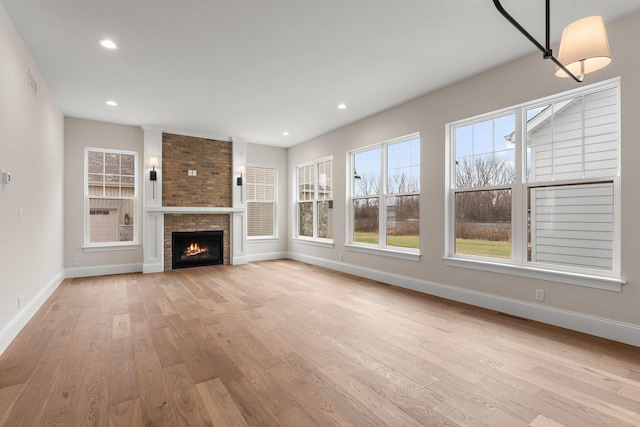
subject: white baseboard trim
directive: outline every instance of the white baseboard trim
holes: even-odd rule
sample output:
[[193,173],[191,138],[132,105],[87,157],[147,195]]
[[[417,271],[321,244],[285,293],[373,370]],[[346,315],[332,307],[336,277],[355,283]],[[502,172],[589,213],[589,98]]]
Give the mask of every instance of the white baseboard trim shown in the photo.
[[143,264],[120,264],[118,265],[112,265],[98,266],[75,268],[69,268],[65,270],[65,278],[76,278],[98,276],[111,275],[116,274],[135,273],[143,271]]
[[255,254],[249,254],[247,257],[247,261],[250,262],[265,261],[270,260],[283,259],[288,258],[288,254],[285,250],[281,252],[275,252]]
[[247,256],[245,255],[234,255],[231,261],[231,265],[239,265],[246,264],[247,262]]
[[10,321],[0,332],[0,355],[2,354],[22,329],[49,297],[57,288],[65,278],[65,272],[62,270],[42,288],[43,289],[22,308],[17,313]]
[[142,266],[142,271],[144,274],[155,273],[160,273],[164,271],[164,267],[163,263],[144,263]]
[[382,271],[305,255],[297,253],[289,252],[287,258],[390,284],[404,288],[500,312],[604,338],[640,347],[640,325],[630,324],[575,312],[522,301],[409,277],[389,273]]

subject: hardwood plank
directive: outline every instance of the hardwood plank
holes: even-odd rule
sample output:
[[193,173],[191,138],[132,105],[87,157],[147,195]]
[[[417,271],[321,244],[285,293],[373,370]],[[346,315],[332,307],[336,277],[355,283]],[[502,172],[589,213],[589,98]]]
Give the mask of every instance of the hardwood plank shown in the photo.
[[178,364],[163,368],[163,374],[176,416],[179,425],[206,426],[214,426],[204,408],[198,393],[192,380],[188,370],[184,364]]
[[[6,418],[5,426],[34,426],[39,424],[41,419],[43,409],[49,400],[50,392],[53,389],[54,379],[61,363],[58,359],[57,361],[50,361],[37,364],[29,380],[25,385]],[[34,405],[34,402],[39,402],[41,405]]]
[[184,361],[171,332],[167,327],[162,329],[156,329],[151,331],[151,335],[153,340],[153,344],[161,365],[163,367],[174,365]]
[[529,425],[532,427],[564,427],[564,425],[557,422],[542,415],[537,416]]
[[141,302],[129,304],[130,323],[132,324],[145,322],[147,319],[146,311],[143,304]]
[[262,401],[246,377],[226,383],[225,386],[241,415],[248,425],[253,426],[280,425],[276,416],[269,408],[266,402]]
[[81,425],[104,426],[108,425],[109,419],[109,394],[110,372],[109,372],[111,356],[110,352],[95,352],[89,354],[83,365],[82,376],[83,378],[79,390],[79,398],[75,413],[75,422]]
[[640,352],[637,348],[530,321],[524,321],[475,307],[288,260],[279,260],[236,266],[217,266],[145,275],[135,274],[64,280],[0,358],[0,425],[220,425],[224,426],[379,425],[591,426],[640,426]]
[[140,398],[128,401],[124,401],[110,405],[109,422],[109,427],[134,426],[143,426],[143,420]]
[[215,426],[244,427],[248,425],[238,408],[233,398],[219,379],[214,379],[196,385],[197,390],[210,419]]
[[116,340],[120,338],[132,336],[131,322],[129,313],[125,314],[117,315],[113,317],[112,336],[112,340]]
[[5,352],[0,359],[0,388],[24,383],[31,377],[39,361],[46,349],[53,335],[53,330],[41,330],[27,337],[22,337],[15,350]]
[[417,424],[417,421],[395,405],[391,404],[389,400],[377,393],[367,385],[363,383],[336,365],[330,365],[319,369],[317,374],[318,378],[310,384],[322,384],[317,390],[338,409],[341,413],[346,415],[348,419],[357,424],[376,425],[401,425],[405,426]]
[[153,343],[150,326],[146,323],[137,323],[132,326],[132,337],[133,339],[135,352],[143,351],[147,351],[153,347]]
[[277,414],[278,419],[280,420],[283,426],[289,426],[293,427],[302,426],[322,426],[319,424],[299,406],[293,406]]
[[139,390],[137,372],[135,360],[135,351],[132,337],[129,336],[113,341],[112,346],[112,351],[110,368],[109,372],[110,384],[109,394],[111,405],[126,401],[133,401],[139,397]]
[[276,415],[296,405],[295,399],[281,384],[277,377],[277,373],[275,373],[270,369],[266,370],[254,359],[248,355],[240,353],[234,355],[234,358],[239,365],[243,375],[248,381],[259,397],[269,408]]
[[43,425],[73,425],[75,420],[76,410],[80,402],[82,390],[77,386],[82,383],[84,370],[78,368],[82,365],[82,361],[75,357],[71,357],[63,360],[55,376],[53,389],[51,395],[43,409],[42,422]]
[[302,378],[296,371],[285,364],[282,364],[269,370],[296,400],[301,407],[319,424],[325,426],[335,425],[342,426],[355,425],[348,421],[346,417],[339,413],[331,403],[309,383]]
[[22,383],[17,385],[0,388],[0,425],[5,425],[5,422],[18,398],[21,394],[23,387]]
[[162,368],[156,353],[152,350],[145,351],[136,351],[135,357],[141,400],[142,415],[145,425],[163,425],[170,426],[177,425],[177,421],[170,397],[164,379]]

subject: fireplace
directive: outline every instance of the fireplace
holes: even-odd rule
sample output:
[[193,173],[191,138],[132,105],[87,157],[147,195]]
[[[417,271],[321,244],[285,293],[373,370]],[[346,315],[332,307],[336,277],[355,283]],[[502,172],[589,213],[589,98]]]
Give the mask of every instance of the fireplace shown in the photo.
[[223,247],[224,239],[222,230],[215,230],[211,231],[185,232],[172,232],[172,269],[211,265],[223,264]]

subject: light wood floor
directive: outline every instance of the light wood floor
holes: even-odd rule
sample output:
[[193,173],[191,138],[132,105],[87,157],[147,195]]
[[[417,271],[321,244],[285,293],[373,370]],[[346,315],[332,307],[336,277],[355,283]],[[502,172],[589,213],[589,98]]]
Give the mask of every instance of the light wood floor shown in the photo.
[[67,280],[63,283],[0,358],[0,426],[78,425],[311,426],[351,425],[428,426],[451,425],[517,426],[640,426],[640,349],[452,302],[291,261],[271,261],[238,266],[218,266],[147,275],[136,274]]

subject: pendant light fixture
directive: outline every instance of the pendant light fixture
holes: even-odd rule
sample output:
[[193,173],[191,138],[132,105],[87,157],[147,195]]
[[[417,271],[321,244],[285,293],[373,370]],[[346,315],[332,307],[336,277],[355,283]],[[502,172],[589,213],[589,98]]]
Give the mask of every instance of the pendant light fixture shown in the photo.
[[546,0],[546,35],[545,46],[543,46],[529,33],[504,9],[499,0],[493,0],[495,6],[502,15],[543,53],[543,58],[552,60],[556,65],[556,77],[570,77],[580,84],[584,79],[584,75],[604,67],[611,61],[611,56],[604,21],[601,16],[593,16],[581,19],[567,26],[563,31],[558,58],[554,58],[550,43],[550,0]]

